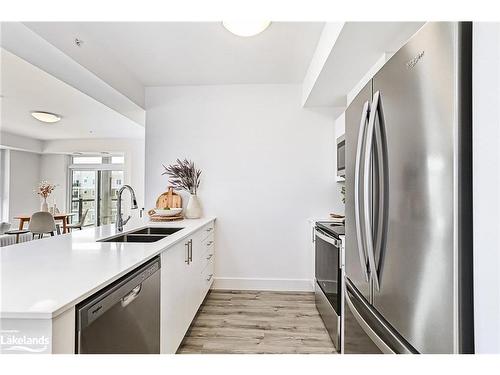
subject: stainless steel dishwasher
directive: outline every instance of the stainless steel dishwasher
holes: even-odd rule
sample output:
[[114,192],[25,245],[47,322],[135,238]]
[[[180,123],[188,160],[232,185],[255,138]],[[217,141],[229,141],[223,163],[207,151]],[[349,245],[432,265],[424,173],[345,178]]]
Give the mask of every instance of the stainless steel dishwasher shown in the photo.
[[77,353],[100,354],[143,354],[160,352],[160,258],[157,257],[131,272],[77,306],[77,322],[76,349]]

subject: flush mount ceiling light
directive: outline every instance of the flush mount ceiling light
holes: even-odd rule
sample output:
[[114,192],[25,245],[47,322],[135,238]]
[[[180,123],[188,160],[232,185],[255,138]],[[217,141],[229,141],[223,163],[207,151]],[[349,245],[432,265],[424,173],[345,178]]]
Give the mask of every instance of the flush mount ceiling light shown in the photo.
[[47,123],[55,123],[61,120],[61,116],[53,113],[41,111],[34,111],[30,113],[34,118],[42,122]]
[[246,37],[254,36],[264,31],[270,25],[271,21],[223,21],[222,24],[226,29],[237,36]]

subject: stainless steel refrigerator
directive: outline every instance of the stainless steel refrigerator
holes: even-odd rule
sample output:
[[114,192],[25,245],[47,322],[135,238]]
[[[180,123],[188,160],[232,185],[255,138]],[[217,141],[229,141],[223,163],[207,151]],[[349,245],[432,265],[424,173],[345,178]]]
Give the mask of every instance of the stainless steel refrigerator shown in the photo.
[[345,353],[473,353],[472,229],[472,103],[471,94],[472,23],[442,23],[426,24],[391,58],[359,93],[346,112],[346,246],[345,259],[346,303],[343,330],[343,349]]

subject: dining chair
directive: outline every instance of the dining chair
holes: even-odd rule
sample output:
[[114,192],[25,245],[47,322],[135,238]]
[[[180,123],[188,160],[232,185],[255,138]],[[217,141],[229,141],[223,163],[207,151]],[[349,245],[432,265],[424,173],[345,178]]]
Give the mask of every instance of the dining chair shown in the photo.
[[39,239],[43,238],[44,234],[49,234],[54,237],[54,231],[56,230],[56,226],[55,221],[52,214],[48,212],[36,212],[31,216],[29,224],[29,230],[32,234],[34,239],[37,234]]
[[10,230],[11,224],[7,222],[1,222],[0,225],[0,235],[4,234],[6,232]]
[[78,222],[76,223],[67,225],[67,228],[71,233],[72,229],[77,229],[82,230],[86,217],[88,213],[89,209],[86,209],[82,214]]

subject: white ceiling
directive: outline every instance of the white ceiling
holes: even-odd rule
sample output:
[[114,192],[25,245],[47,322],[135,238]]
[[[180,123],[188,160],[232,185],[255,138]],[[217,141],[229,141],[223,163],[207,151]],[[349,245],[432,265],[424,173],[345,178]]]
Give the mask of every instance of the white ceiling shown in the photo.
[[329,106],[342,107],[346,105],[346,96],[381,57],[384,53],[394,53],[408,41],[422,26],[425,22],[346,22],[342,28],[313,86],[305,102],[305,106]]
[[[114,90],[139,109],[144,108],[144,87],[178,85],[303,83],[317,47],[325,24],[305,22],[274,22],[261,34],[248,38],[237,37],[228,31],[218,22],[44,22],[40,23],[14,23],[2,26],[2,31],[17,30],[2,42],[9,41],[7,50],[2,49],[2,130],[41,139],[144,137],[144,128],[132,121],[135,117],[116,109],[124,107],[109,104],[93,91],[77,85],[67,75],[58,75],[27,52],[16,54],[16,45],[24,45],[28,37],[43,43],[51,64],[59,68],[68,64],[55,64],[55,50],[107,87]],[[329,49],[305,101],[306,106],[345,106],[347,94],[383,53],[397,50],[423,23],[349,22],[344,24],[334,43]],[[34,109],[62,114],[63,118],[59,123],[50,125],[40,123],[29,115]],[[74,44],[75,37],[84,42],[80,48]],[[45,55],[42,48],[36,55]],[[18,29],[23,29],[23,39]]]
[[127,80],[129,73],[118,75],[123,78],[118,81],[119,85],[112,81],[114,87],[79,63],[20,22],[0,22],[1,36],[0,41],[1,47],[37,67],[93,98],[141,125],[145,126],[144,93],[144,89],[141,83],[133,84]]
[[[1,130],[42,140],[55,139],[84,138],[131,138],[144,137],[144,128],[126,117],[49,74],[5,50],[1,48]],[[62,120],[54,124],[45,124],[33,118],[30,113],[35,110],[52,112],[62,115]]]
[[[29,28],[113,86],[123,84],[121,77],[125,79],[126,71],[130,74],[125,81],[129,85],[128,89],[138,81],[144,86],[232,84],[273,83],[302,83],[304,77],[323,27],[325,23],[295,22],[274,22],[262,33],[256,36],[247,38],[237,37],[229,32],[218,22],[45,22],[41,23],[25,23]],[[85,41],[81,47],[76,47],[73,40],[77,37]]]

